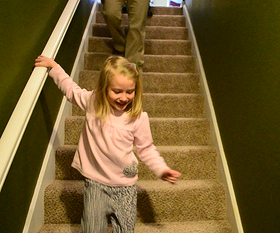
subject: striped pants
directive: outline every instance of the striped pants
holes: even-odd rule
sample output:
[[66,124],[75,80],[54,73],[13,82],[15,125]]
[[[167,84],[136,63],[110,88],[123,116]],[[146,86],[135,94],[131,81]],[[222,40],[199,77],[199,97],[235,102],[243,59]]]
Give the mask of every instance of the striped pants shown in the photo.
[[84,209],[82,220],[82,225],[83,233],[107,233],[108,221],[109,219],[112,223],[113,233],[133,233],[136,220],[137,192],[136,185],[132,186],[116,187],[107,186],[88,179],[85,179]]

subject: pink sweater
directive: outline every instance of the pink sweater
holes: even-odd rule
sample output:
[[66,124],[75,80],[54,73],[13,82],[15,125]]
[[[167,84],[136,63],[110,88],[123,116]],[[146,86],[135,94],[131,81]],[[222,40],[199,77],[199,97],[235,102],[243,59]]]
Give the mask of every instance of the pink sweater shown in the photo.
[[164,170],[168,168],[164,160],[159,154],[154,146],[149,123],[148,114],[144,111],[138,119],[131,121],[127,121],[127,114],[123,113],[120,117],[111,114],[107,117],[105,123],[98,120],[93,113],[88,113],[90,98],[93,92],[82,89],[71,79],[58,64],[49,73],[58,87],[72,104],[75,104],[86,112],[85,123],[79,141],[72,165],[75,168],[85,177],[110,186],[130,186],[135,184],[138,178],[137,171],[138,160],[133,151],[134,143],[139,157],[157,177],[161,177]]

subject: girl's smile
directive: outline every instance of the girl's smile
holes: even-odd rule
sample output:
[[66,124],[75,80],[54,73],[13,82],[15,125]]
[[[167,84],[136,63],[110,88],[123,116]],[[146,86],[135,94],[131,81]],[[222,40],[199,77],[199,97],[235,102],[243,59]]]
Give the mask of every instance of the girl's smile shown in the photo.
[[121,74],[117,74],[112,77],[111,78],[110,83],[107,90],[107,99],[110,105],[116,110],[121,111],[125,111],[125,110],[130,103],[131,103],[135,96],[135,81],[131,79],[129,79],[125,76]]

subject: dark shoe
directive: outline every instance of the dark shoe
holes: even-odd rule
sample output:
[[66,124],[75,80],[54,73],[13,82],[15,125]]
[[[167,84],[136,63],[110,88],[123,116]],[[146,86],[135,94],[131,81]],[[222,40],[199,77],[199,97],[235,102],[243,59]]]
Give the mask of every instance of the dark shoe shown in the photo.
[[148,13],[148,17],[152,17],[153,15],[153,13],[151,7],[149,5]]
[[113,55],[124,56],[124,52],[121,52],[115,49],[114,48],[112,53]]
[[128,13],[127,10],[127,8],[125,4],[122,9],[122,12],[123,14]]

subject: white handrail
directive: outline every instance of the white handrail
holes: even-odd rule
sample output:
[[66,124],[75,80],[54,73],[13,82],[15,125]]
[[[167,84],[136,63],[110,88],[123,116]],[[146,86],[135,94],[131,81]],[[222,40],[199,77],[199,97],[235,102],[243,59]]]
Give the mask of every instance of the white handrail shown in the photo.
[[[0,142],[0,157],[1,161],[0,166],[0,192],[3,186],[9,170],[25,130],[33,111],[38,99],[47,77],[47,69],[42,67],[36,67],[33,71],[21,95],[5,129],[1,137]],[[64,9],[42,53],[44,55],[50,57],[55,58],[56,55],[63,40],[72,19],[80,1],[81,0],[69,0]]]

